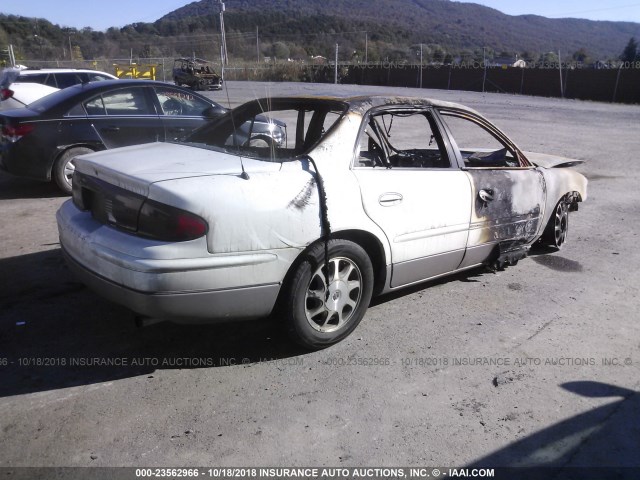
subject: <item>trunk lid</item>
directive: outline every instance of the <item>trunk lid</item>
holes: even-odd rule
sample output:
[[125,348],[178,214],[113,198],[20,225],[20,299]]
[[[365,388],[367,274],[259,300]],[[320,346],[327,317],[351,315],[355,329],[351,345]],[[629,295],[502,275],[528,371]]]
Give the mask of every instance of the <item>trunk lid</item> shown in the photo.
[[248,174],[280,170],[280,163],[268,162],[245,158],[227,153],[181,144],[158,142],[103,151],[78,157],[75,161],[76,171],[138,194],[146,196],[152,183],[184,178],[217,175],[240,175],[244,169]]

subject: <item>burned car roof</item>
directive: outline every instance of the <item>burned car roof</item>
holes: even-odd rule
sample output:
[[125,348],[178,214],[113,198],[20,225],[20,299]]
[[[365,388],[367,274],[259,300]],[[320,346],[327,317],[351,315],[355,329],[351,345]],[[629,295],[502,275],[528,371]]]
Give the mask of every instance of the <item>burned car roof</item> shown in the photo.
[[[342,96],[333,94],[319,95],[300,95],[287,98],[302,100],[307,100],[315,102],[321,100],[343,102],[349,105],[349,110],[352,111],[363,113],[372,108],[397,105],[402,106],[408,105],[415,106],[449,108],[467,111],[481,116],[481,114],[473,109],[457,103],[428,98],[397,95],[380,94],[362,95],[358,96],[348,95]],[[287,97],[279,97],[280,100]]]

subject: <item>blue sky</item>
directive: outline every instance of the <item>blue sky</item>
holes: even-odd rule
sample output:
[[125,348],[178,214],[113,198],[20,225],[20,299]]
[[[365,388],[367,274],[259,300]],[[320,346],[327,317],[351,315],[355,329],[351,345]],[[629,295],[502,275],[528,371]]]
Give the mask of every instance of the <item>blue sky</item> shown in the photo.
[[[63,26],[79,28],[88,26],[96,30],[103,30],[111,26],[120,27],[133,22],[151,22],[184,5],[188,4],[191,0],[110,0],[106,1],[84,0],[2,0],[0,4],[0,13],[16,14],[31,17],[41,17]],[[473,3],[480,3],[511,15],[535,14],[553,18],[572,17],[596,20],[632,21],[640,23],[640,2],[631,0],[614,0],[607,2],[600,0],[538,0],[534,2],[522,0],[477,0]]]

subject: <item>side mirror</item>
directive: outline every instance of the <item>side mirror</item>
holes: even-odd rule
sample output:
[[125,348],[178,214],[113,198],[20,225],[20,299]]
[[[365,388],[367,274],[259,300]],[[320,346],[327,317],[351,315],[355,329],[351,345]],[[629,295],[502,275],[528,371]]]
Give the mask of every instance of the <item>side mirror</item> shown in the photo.
[[208,119],[215,119],[220,117],[228,112],[228,109],[225,108],[219,105],[215,105],[205,109],[203,112],[203,116]]

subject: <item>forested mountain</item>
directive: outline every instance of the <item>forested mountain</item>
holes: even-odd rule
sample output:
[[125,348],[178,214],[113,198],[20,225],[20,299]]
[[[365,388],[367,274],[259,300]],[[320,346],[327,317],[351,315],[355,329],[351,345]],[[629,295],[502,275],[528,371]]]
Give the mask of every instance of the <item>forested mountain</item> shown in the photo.
[[[482,57],[483,49],[488,57],[517,54],[526,59],[535,60],[550,52],[562,51],[563,58],[577,56],[583,60],[612,59],[618,57],[631,37],[640,38],[640,24],[628,22],[599,22],[575,19],[550,19],[534,15],[510,16],[481,5],[443,0],[227,0],[224,17],[230,61],[274,59],[307,59],[314,54],[333,58],[336,42],[340,45],[340,61],[414,61],[422,43],[425,61],[438,62]],[[75,58],[167,57],[192,54],[211,59],[218,58],[220,49],[219,0],[201,0],[184,6],[152,23],[136,23],[120,28],[110,28],[105,32],[62,28],[43,19],[32,19],[10,15],[0,15],[0,48],[12,43],[19,58],[40,59],[70,59],[70,46]]]
[[[267,33],[297,33],[301,35],[311,33],[349,31],[365,29],[384,40],[398,40],[402,43],[423,43],[440,45],[448,51],[474,50],[486,47],[495,52],[544,52],[561,50],[570,54],[583,48],[596,58],[616,57],[631,36],[640,37],[640,24],[628,22],[600,22],[577,19],[551,19],[534,15],[510,16],[491,8],[476,4],[440,0],[227,0],[225,18],[226,27],[236,31],[251,31],[257,25]],[[201,0],[176,10],[160,20],[175,20],[212,14],[218,11],[218,0]]]

